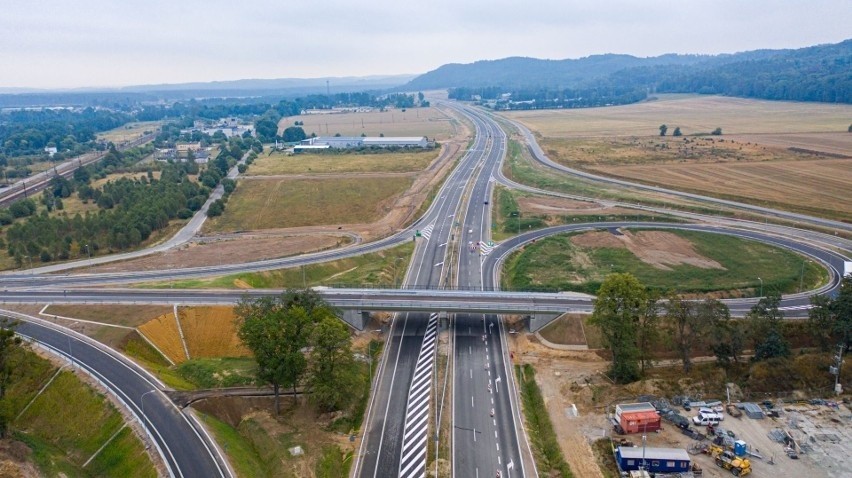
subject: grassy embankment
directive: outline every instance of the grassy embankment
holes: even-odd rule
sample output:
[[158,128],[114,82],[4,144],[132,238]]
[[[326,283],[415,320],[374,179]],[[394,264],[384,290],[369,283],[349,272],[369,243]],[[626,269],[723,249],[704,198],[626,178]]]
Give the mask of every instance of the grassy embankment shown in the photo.
[[684,264],[671,266],[669,270],[662,270],[643,262],[626,248],[582,247],[573,243],[570,235],[553,236],[529,245],[524,250],[515,252],[507,261],[503,273],[503,281],[507,290],[562,290],[595,293],[604,277],[613,272],[630,272],[648,287],[661,291],[672,290],[682,293],[702,293],[740,291],[744,294],[757,294],[760,288],[758,277],[762,277],[764,292],[777,291],[784,293],[797,292],[801,280],[805,290],[823,284],[827,278],[827,272],[820,266],[789,251],[760,243],[731,236],[690,231],[669,231],[690,241],[698,253],[721,264],[723,269],[714,268],[706,269]]
[[30,458],[44,476],[99,476],[156,477],[157,473],[143,444],[124,424],[123,417],[105,397],[80,381],[76,375],[66,370],[59,373],[40,395],[36,396],[41,388],[51,380],[57,369],[53,364],[26,350],[15,351],[13,358],[17,365],[13,372],[12,384],[6,392],[9,416],[15,417],[11,422],[12,438],[26,444],[32,451]]
[[564,478],[574,477],[562,454],[554,428],[547,411],[541,391],[535,380],[535,370],[531,364],[515,365],[520,390],[527,431],[538,471],[546,476],[558,476]]
[[193,279],[168,283],[148,284],[149,287],[206,288],[295,288],[334,285],[342,285],[372,287],[394,287],[401,283],[414,249],[414,242],[408,242],[396,247],[373,253],[327,262],[307,265],[303,268],[299,267],[253,273],[241,273],[209,279]]

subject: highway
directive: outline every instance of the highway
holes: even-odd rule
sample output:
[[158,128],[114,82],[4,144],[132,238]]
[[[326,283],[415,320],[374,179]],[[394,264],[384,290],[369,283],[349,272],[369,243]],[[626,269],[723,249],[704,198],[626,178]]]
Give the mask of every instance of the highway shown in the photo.
[[[399,476],[421,476],[425,473],[427,445],[426,441],[429,428],[428,412],[433,398],[431,384],[434,371],[435,337],[437,330],[437,314],[403,313],[395,315],[375,383],[375,388],[365,421],[365,431],[353,471],[353,476],[370,477]],[[472,148],[461,160],[457,168],[451,172],[426,215],[416,223],[421,234],[404,281],[405,286],[423,286],[438,289],[446,286],[449,252],[456,234],[456,217],[471,175],[470,171],[477,166],[487,147],[486,140],[476,124],[477,133]]]
[[191,415],[178,409],[162,391],[166,387],[141,367],[113,350],[81,334],[32,317],[10,311],[0,310],[0,315],[21,321],[16,331],[26,339],[35,340],[54,353],[68,358],[76,370],[82,369],[107,388],[144,427],[150,439],[163,459],[171,477],[229,477],[233,475],[212,440]]
[[[735,235],[790,248],[834,270],[832,282],[819,293],[833,293],[846,257],[827,248],[845,244],[843,239],[795,229],[767,225],[764,233],[758,225],[746,230],[734,220],[690,215],[694,220],[710,219],[714,224],[678,224],[619,222],[565,225],[528,232],[497,244],[489,244],[491,191],[494,182],[505,182],[500,170],[506,147],[506,135],[489,115],[477,109],[451,103],[443,103],[467,115],[477,131],[472,146],[444,183],[426,214],[407,229],[380,241],[321,253],[241,264],[158,271],[99,274],[41,274],[55,269],[0,274],[0,302],[94,302],[210,304],[232,303],[247,295],[278,294],[278,290],[250,291],[99,289],[86,287],[220,275],[235,272],[260,271],[326,261],[372,252],[414,240],[418,241],[401,290],[319,289],[332,304],[353,310],[399,310],[391,325],[365,420],[364,432],[353,469],[353,477],[421,476],[425,473],[427,441],[435,437],[428,425],[432,400],[438,311],[459,312],[449,321],[452,333],[452,437],[437,437],[452,442],[452,463],[453,476],[523,476],[536,474],[522,426],[503,324],[496,314],[566,311],[590,312],[591,298],[576,294],[514,294],[498,291],[499,269],[506,256],[519,246],[552,234],[603,228],[636,227],[679,228]],[[221,467],[209,443],[183,414],[187,429],[164,403],[162,410],[148,412],[149,403],[162,401],[157,391],[144,399],[153,435],[162,437],[161,452],[176,477],[192,469],[205,471],[195,476],[224,476],[228,469]],[[115,392],[127,397],[129,410],[141,413],[142,398],[134,400],[135,393],[163,388],[144,372],[127,373],[128,360],[95,350],[79,355],[80,364],[101,377],[129,376],[112,382]],[[21,332],[62,352],[62,341],[71,341],[76,356],[78,338],[27,317]],[[785,297],[782,306],[788,316],[805,316],[810,292]],[[734,316],[747,312],[756,299],[726,300]],[[167,454],[184,446],[192,464]],[[566,173],[565,169],[547,160],[542,153],[539,160]],[[808,217],[781,214],[777,216],[808,222]],[[530,135],[531,151],[540,150]],[[654,188],[615,181],[619,185]],[[818,219],[821,226],[835,225]],[[412,238],[416,229],[423,237]]]

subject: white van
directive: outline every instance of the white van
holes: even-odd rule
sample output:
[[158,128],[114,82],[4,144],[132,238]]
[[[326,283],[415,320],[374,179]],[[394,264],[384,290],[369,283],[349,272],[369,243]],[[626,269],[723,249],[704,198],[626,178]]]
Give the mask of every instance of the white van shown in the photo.
[[709,425],[717,425],[721,422],[723,418],[721,414],[716,413],[712,413],[700,412],[697,416],[693,417],[693,423],[696,425],[706,426]]

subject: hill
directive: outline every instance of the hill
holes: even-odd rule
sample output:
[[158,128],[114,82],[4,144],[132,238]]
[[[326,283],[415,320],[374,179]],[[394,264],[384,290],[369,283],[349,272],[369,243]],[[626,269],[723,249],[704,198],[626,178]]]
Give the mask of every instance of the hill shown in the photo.
[[[447,64],[412,80],[403,88],[411,90],[447,88],[462,89],[460,98],[475,94],[487,99],[499,93],[512,92],[528,99],[540,99],[540,95],[529,95],[532,90],[546,90],[551,93],[544,97],[560,96],[570,98],[601,96],[601,104],[636,101],[650,92],[708,93],[769,99],[852,103],[852,39],[839,43],[789,50],[761,50],[721,55],[688,55],[670,54],[646,58],[614,54],[596,55],[578,59],[550,60],[517,57],[466,64]],[[595,104],[582,103],[578,106],[591,106]]]

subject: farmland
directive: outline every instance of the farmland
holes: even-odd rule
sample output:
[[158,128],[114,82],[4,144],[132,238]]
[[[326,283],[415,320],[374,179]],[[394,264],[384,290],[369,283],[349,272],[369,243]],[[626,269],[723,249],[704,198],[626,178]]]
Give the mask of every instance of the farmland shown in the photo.
[[334,154],[330,153],[289,155],[277,152],[259,157],[247,171],[247,175],[256,176],[296,174],[388,172],[394,173],[423,171],[437,156],[439,151],[433,150],[413,150],[401,152],[380,152],[368,154],[346,153]]
[[685,95],[660,95],[658,100],[623,106],[565,110],[539,110],[505,113],[507,117],[519,121],[546,138],[567,138],[629,136],[653,136],[658,134],[658,127],[662,124],[669,125],[671,135],[676,126],[681,127],[683,134],[708,133],[720,126],[725,134],[802,133],[846,133],[852,114],[852,106],[818,103],[767,101],[715,96]]
[[156,121],[150,121],[148,122],[137,122],[129,123],[114,129],[101,133],[97,134],[97,138],[117,144],[128,142],[143,136],[146,131],[156,131],[162,122]]
[[360,136],[364,134],[368,136],[423,136],[440,141],[447,140],[457,133],[458,122],[436,107],[414,108],[404,110],[390,109],[383,112],[376,110],[364,113],[349,113],[302,115],[282,118],[279,124],[279,134],[287,127],[294,125],[296,120],[304,123],[302,127],[308,135],[314,133],[318,136],[333,136],[338,133],[343,136]]
[[376,221],[388,211],[394,199],[403,193],[412,183],[412,177],[338,177],[319,180],[265,179],[251,179],[241,180],[238,187],[232,196],[223,215],[206,223],[205,230],[213,232],[266,229],[324,225],[362,223]]
[[[852,180],[848,154],[852,149],[852,136],[845,132],[852,112],[851,106],[785,102],[771,102],[729,98],[674,95],[659,100],[621,107],[511,113],[506,116],[520,121],[535,131],[544,150],[551,159],[568,166],[635,181],[809,214],[852,221],[852,192],[848,186]],[[659,137],[660,124],[668,125],[668,137]],[[722,136],[703,136],[718,127],[723,129]],[[682,137],[672,137],[674,127],[681,127]],[[528,172],[518,169],[517,174],[530,176]]]

